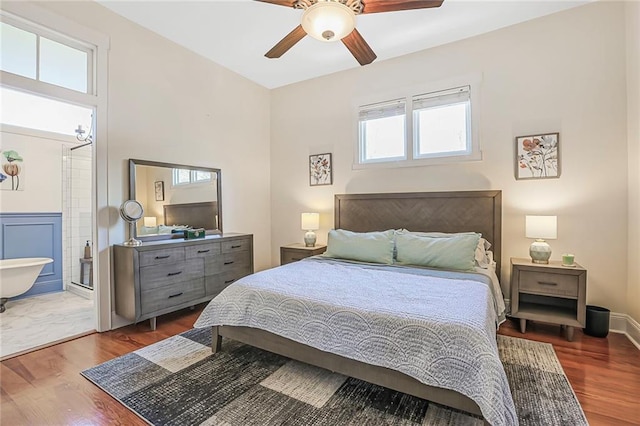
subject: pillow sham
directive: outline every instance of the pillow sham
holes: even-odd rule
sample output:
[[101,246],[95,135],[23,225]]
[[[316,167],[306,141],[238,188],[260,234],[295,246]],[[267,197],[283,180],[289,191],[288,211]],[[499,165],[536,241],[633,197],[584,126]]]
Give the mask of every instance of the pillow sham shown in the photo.
[[492,245],[486,239],[482,238],[482,234],[472,232],[454,233],[432,232],[414,232],[404,229],[399,231],[399,233],[405,233],[436,238],[446,238],[458,235],[476,235],[480,236],[474,255],[477,266],[486,269],[490,267],[492,260],[487,252]]
[[397,260],[399,264],[423,266],[442,269],[469,271],[475,267],[475,252],[479,242],[480,234],[473,233],[465,234],[457,234],[446,237],[442,236],[438,237],[422,235],[411,233],[398,233],[396,237]]
[[360,233],[339,229],[329,231],[327,245],[327,249],[323,255],[327,257],[338,258],[366,262],[388,264],[393,264],[394,242],[394,231],[390,230],[381,232],[376,232]]

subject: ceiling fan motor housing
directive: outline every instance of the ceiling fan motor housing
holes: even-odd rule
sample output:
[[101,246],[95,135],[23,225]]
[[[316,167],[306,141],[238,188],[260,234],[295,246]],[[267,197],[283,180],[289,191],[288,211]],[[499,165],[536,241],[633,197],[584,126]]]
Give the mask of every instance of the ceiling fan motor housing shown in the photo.
[[315,38],[322,41],[328,42],[340,40],[350,34],[355,27],[356,20],[354,11],[349,7],[342,3],[337,1],[319,1],[304,10],[301,24],[306,33]]

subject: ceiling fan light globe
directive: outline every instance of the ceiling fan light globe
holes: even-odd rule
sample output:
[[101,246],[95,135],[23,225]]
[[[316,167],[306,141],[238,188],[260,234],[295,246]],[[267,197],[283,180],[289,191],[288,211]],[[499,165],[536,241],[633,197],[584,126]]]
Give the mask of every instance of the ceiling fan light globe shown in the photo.
[[306,9],[303,15],[301,24],[306,33],[316,39],[327,42],[338,41],[350,34],[355,27],[355,13],[348,7],[341,3],[333,1],[319,1]]

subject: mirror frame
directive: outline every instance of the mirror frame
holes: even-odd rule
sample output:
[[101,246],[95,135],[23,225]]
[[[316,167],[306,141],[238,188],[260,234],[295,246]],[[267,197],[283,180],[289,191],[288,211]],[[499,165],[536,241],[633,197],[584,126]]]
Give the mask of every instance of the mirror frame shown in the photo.
[[[205,230],[206,235],[215,235],[223,233],[222,211],[221,178],[221,170],[216,168],[170,163],[133,159],[129,159],[129,200],[136,200],[136,165],[186,169],[191,170],[199,170],[208,171],[216,174],[217,192],[218,218],[218,229],[214,230]],[[137,227],[132,227],[133,233],[133,237],[143,241],[148,241],[174,239],[183,239],[184,237],[179,234],[137,235]]]

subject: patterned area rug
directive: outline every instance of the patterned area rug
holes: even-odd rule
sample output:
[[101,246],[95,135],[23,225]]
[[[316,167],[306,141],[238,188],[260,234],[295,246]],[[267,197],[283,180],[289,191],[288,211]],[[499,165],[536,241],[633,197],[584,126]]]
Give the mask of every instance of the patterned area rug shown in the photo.
[[[83,371],[83,375],[149,423],[156,425],[222,425],[227,426],[300,425],[483,425],[482,420],[418,398],[314,367],[240,343],[223,339],[222,351],[215,355],[211,353],[211,335],[209,329],[194,329]],[[509,382],[521,425],[587,425],[584,414],[550,344],[503,336],[498,336],[500,354]]]

